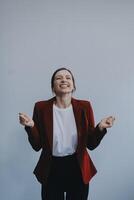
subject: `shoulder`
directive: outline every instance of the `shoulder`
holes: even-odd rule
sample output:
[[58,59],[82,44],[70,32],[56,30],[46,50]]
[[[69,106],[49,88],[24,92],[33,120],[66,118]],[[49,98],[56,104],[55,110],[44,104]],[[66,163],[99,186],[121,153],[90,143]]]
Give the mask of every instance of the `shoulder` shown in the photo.
[[54,100],[54,98],[50,98],[52,99],[44,100],[43,100],[35,102],[35,108],[41,109],[47,107],[47,106],[52,104]]
[[74,103],[80,106],[85,107],[91,107],[91,102],[87,100],[84,100],[72,98],[73,103]]

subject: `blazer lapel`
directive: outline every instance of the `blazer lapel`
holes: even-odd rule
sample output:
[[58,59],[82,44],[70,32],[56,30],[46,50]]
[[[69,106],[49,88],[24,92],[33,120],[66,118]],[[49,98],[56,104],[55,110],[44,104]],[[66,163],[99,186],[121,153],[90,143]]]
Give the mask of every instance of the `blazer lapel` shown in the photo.
[[78,138],[78,144],[76,152],[77,151],[78,151],[79,146],[80,148],[80,142],[82,134],[81,129],[81,125],[82,121],[81,116],[82,118],[82,110],[80,106],[80,105],[76,99],[72,98],[72,103],[74,115],[76,123]]
[[43,122],[48,124],[44,127],[46,127],[46,133],[50,149],[52,152],[53,142],[53,103],[55,99],[55,97],[51,99],[47,102],[47,108],[45,110],[45,122]]

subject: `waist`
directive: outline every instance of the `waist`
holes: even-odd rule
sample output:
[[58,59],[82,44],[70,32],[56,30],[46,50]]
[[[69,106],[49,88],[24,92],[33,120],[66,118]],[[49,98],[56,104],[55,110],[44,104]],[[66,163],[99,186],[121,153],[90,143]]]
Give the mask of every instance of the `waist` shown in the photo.
[[76,158],[76,153],[72,153],[74,154],[63,156],[53,156],[52,154],[52,160],[70,160]]

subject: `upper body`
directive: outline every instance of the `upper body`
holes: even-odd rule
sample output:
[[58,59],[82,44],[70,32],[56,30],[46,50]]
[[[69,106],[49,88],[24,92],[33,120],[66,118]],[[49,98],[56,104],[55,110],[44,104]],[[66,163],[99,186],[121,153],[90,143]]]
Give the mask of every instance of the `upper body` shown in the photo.
[[[46,101],[37,102],[35,105],[33,115],[33,119],[29,118],[26,114],[20,113],[20,123],[25,126],[25,128],[28,134],[29,141],[33,148],[37,151],[42,150],[41,156],[39,161],[34,171],[37,177],[40,182],[47,178],[50,168],[52,155],[63,155],[70,154],[75,152],[79,162],[82,173],[83,181],[87,184],[96,172],[95,168],[86,149],[87,148],[92,150],[98,146],[101,140],[106,133],[106,129],[113,125],[114,118],[111,116],[101,120],[101,121],[95,128],[93,112],[90,102],[81,100],[74,99],[72,96],[73,92],[75,89],[75,83],[74,78],[71,72],[67,68],[63,68],[56,71],[53,75],[51,81],[51,85],[52,89],[56,96]],[[67,115],[72,119],[68,119],[71,126],[68,128],[69,124],[65,128],[64,126],[69,122],[64,123],[62,118],[58,113],[63,114],[63,118],[66,115],[60,111],[63,110],[69,110]],[[67,136],[65,137],[66,139],[64,141],[64,132],[67,134],[66,128],[67,130],[74,130],[71,132],[75,132],[74,136],[70,135],[68,137],[74,138],[66,142]],[[69,146],[70,141],[71,148],[65,148],[61,143],[62,141]],[[60,136],[58,136],[58,131],[60,132]],[[62,128],[64,131],[61,131]]]
[[[55,97],[53,97],[53,98],[46,101],[41,101],[36,103],[34,109],[33,116],[34,126],[32,127],[25,126],[25,128],[28,133],[29,140],[34,150],[38,151],[42,148],[47,151],[49,151],[52,155],[53,149],[53,130],[54,132],[53,125],[54,120],[53,116]],[[77,147],[78,149],[79,140],[84,142],[85,147],[90,148],[88,149],[92,150],[97,147],[100,142],[101,138],[105,135],[106,131],[106,129],[101,130],[98,124],[95,128],[93,112],[90,102],[76,99],[72,98],[71,100],[72,108],[76,125],[78,141],[77,139]]]

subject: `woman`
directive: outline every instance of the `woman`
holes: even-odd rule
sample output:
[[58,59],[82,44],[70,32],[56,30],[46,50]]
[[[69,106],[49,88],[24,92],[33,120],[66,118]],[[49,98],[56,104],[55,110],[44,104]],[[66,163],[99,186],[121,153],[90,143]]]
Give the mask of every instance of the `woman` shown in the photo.
[[51,81],[51,86],[52,90],[55,94],[55,97],[46,101],[40,101],[35,104],[33,115],[33,119],[23,113],[19,114],[20,123],[24,126],[27,132],[29,141],[35,151],[42,149],[41,155],[34,172],[38,180],[42,186],[42,200],[64,200],[64,192],[66,192],[66,200],[87,200],[88,196],[89,181],[97,172],[95,167],[86,149],[92,150],[96,148],[106,133],[106,128],[112,127],[115,118],[111,116],[101,120],[101,121],[95,128],[94,124],[94,120],[92,108],[90,102],[76,99],[73,98],[72,95],[76,88],[75,85],[75,81],[72,72],[65,68],[60,68],[54,72]]

